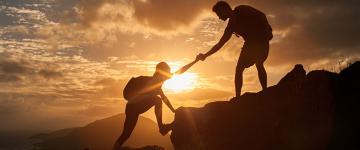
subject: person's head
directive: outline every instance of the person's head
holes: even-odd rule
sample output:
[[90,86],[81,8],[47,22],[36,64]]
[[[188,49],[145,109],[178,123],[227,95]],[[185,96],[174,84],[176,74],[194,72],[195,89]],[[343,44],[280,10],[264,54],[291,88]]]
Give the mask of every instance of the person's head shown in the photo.
[[225,21],[229,18],[230,18],[232,12],[232,8],[231,7],[227,2],[223,1],[218,1],[213,7],[213,12],[215,12],[219,18],[220,19]]
[[170,66],[165,62],[161,62],[156,65],[156,70],[154,74],[154,77],[158,78],[163,81],[167,80],[167,79],[171,78],[172,75],[171,72]]

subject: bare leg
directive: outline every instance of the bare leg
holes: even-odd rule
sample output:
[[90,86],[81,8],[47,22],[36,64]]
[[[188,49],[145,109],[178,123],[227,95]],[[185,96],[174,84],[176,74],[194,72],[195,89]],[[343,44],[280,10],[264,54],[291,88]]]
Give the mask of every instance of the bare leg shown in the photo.
[[256,63],[256,68],[257,66],[259,80],[263,90],[267,88],[267,74],[265,69],[263,63],[258,63],[257,65]]
[[162,117],[162,101],[160,99],[156,99],[155,102],[155,113],[157,121],[159,128],[160,130],[162,126],[163,126]]
[[236,68],[235,79],[235,83],[236,97],[240,97],[241,93],[241,90],[243,82],[243,72],[245,68],[243,67],[241,66],[243,65],[238,64]]
[[126,115],[125,121],[124,123],[124,127],[121,135],[117,140],[113,148],[113,150],[120,150],[121,148],[121,147],[130,136],[136,124],[138,119],[138,115],[137,114],[135,115]]

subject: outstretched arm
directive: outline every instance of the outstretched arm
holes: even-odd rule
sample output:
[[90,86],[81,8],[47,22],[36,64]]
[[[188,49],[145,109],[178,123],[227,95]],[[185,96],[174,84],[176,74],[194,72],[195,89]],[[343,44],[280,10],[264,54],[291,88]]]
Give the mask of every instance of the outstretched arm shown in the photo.
[[185,72],[186,71],[196,63],[200,60],[197,58],[195,60],[188,64],[184,66],[175,72],[177,74],[181,74]]
[[217,44],[214,45],[208,52],[204,54],[200,54],[198,57],[202,60],[204,60],[209,56],[213,54],[219,50],[231,37],[232,33],[232,31],[228,26],[225,30],[223,35]]
[[165,95],[161,89],[160,95],[163,102],[168,106],[171,111],[175,113],[175,110],[168,99]]

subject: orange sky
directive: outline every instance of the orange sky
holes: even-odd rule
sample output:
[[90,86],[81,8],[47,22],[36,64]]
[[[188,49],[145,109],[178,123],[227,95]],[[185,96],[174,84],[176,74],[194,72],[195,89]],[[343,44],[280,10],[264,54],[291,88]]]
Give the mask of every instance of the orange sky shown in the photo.
[[[15,1],[0,2],[0,114],[0,131],[9,130],[56,129],[83,125],[91,121],[124,112],[125,102],[122,98],[122,89],[129,77],[152,74],[156,63],[166,60],[174,69],[192,61],[198,53],[208,51],[220,38],[227,23],[221,21],[210,11],[215,0],[82,0],[78,1],[68,0],[35,1],[17,0]],[[359,2],[348,1],[326,2],[305,0],[296,2],[277,0],[273,1],[249,0],[229,0],[230,5],[249,4],[265,12],[274,30],[274,38],[271,43],[269,56],[265,64],[268,74],[268,85],[275,85],[295,64],[302,63],[306,70],[323,69],[338,71],[349,63],[360,58],[359,46],[360,32]],[[186,73],[196,74],[195,84],[191,89],[175,93],[166,91],[175,107],[186,106],[201,106],[213,100],[227,100],[234,95],[233,81],[236,63],[242,46],[243,40],[234,36],[221,50],[203,62],[199,62]],[[255,92],[261,89],[258,81],[256,68],[252,67],[244,72],[243,92]],[[166,122],[172,119],[169,109],[164,107]],[[154,119],[153,109],[144,115]]]

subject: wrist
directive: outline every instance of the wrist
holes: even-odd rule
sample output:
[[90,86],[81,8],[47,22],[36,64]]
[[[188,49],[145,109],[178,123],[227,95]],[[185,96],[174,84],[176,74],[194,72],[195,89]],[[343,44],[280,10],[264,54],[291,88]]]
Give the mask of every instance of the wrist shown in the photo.
[[204,59],[205,59],[210,55],[207,53],[205,54],[204,55]]

